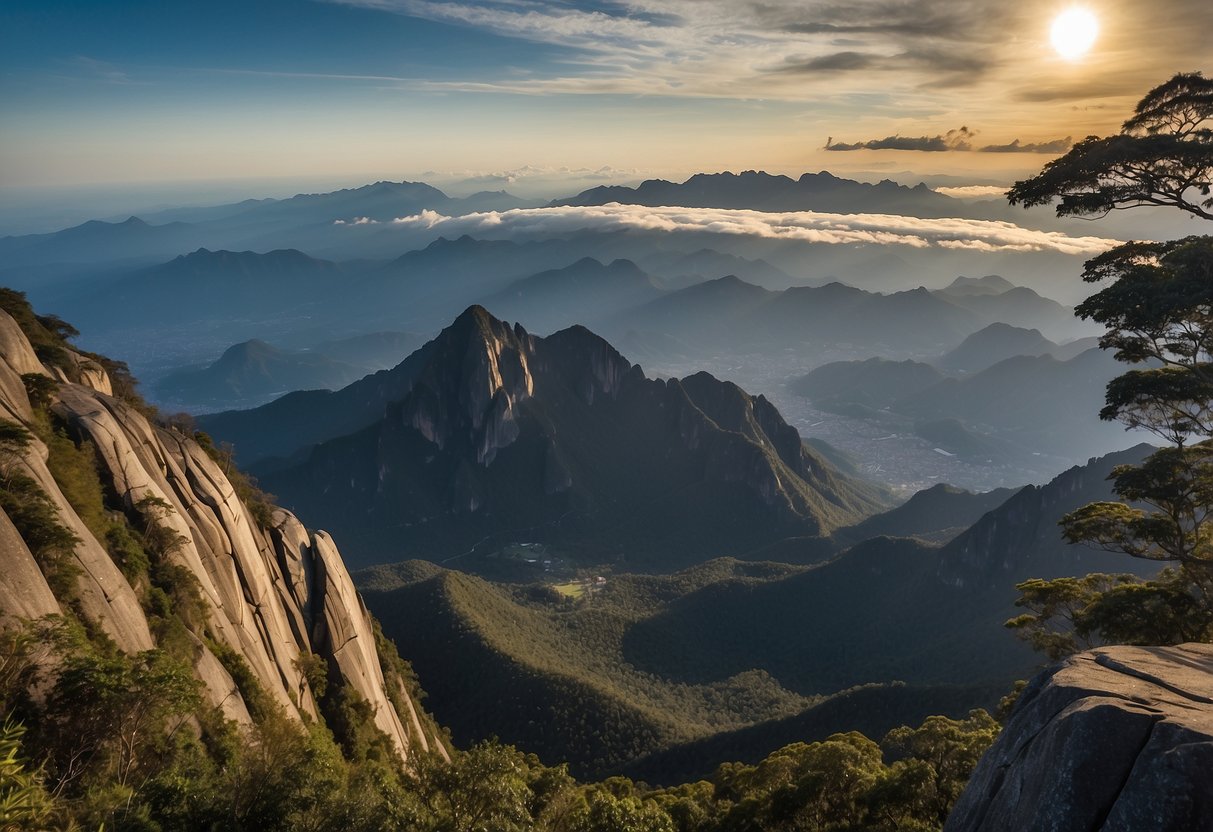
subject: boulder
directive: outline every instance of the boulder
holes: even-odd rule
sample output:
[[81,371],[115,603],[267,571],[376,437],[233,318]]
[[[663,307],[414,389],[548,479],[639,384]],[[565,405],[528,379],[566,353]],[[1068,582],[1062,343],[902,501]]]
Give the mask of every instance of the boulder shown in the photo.
[[1179,832],[1213,829],[1213,644],[1187,644],[1174,647],[1104,647],[1070,657],[1039,675],[1023,693],[999,739],[984,756],[945,825],[944,832],[1062,832],[1068,830]]

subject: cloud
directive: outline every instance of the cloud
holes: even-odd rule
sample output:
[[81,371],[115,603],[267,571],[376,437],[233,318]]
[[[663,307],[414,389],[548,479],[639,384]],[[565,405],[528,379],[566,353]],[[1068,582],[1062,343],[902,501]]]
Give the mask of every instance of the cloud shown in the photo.
[[966,186],[937,186],[932,189],[938,193],[955,198],[965,199],[995,197],[1004,197],[1009,186],[987,185],[968,185]]
[[978,132],[963,126],[945,134],[933,136],[908,137],[896,135],[883,138],[852,143],[838,143],[828,140],[825,149],[833,151],[876,150],[898,150],[928,152],[958,151],[963,152],[1060,154],[1066,152],[1073,144],[1072,136],[1049,141],[1024,143],[1018,138],[1009,143],[974,147],[972,140]]
[[868,54],[852,51],[844,51],[802,60],[791,59],[789,63],[775,70],[779,72],[802,72],[807,73],[827,71],[849,71],[873,68],[877,61],[877,57]]
[[[915,248],[965,249],[994,252],[1030,252],[1047,251],[1086,256],[1105,251],[1119,241],[1095,237],[1073,237],[1059,233],[1026,229],[1012,223],[954,218],[930,219],[881,214],[838,214],[819,212],[768,213],[754,210],[639,206],[614,203],[601,206],[565,206],[475,213],[453,217],[430,211],[394,220],[392,226],[417,231],[430,231],[447,236],[474,235],[546,236],[584,231],[609,232],[631,230],[676,233],[709,233],[828,244],[904,245]],[[340,225],[364,223],[358,220]]]
[[980,152],[1003,153],[1033,153],[1056,154],[1065,153],[1073,146],[1073,136],[1067,136],[1063,138],[1050,141],[1033,143],[1021,143],[1019,139],[1015,139],[1011,143],[1002,145],[990,145],[979,148]]
[[326,0],[337,3],[481,30],[503,37],[573,50],[546,72],[507,74],[490,79],[458,78],[429,83],[419,78],[412,86],[435,91],[505,92],[519,94],[625,94],[810,100],[839,90],[811,89],[795,76],[815,73],[832,75],[863,70],[899,75],[891,85],[909,92],[933,85],[956,86],[971,83],[996,61],[992,47],[1002,41],[995,24],[1005,14],[994,0],[965,0],[961,4],[932,0],[857,0],[845,4],[816,0],[470,0]]
[[865,149],[880,150],[903,150],[928,152],[959,151],[967,151],[972,149],[971,140],[977,133],[964,126],[933,137],[909,137],[896,135],[883,138],[854,143],[835,143],[828,141],[825,149],[833,151],[849,151]]

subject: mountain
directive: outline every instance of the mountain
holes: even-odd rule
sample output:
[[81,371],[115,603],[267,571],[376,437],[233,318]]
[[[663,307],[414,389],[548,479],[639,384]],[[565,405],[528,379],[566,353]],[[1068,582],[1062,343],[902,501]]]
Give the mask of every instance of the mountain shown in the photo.
[[864,520],[854,526],[839,530],[835,536],[842,541],[858,542],[879,536],[902,537],[918,537],[932,542],[945,543],[970,527],[988,512],[993,511],[1003,504],[1015,493],[1015,489],[1003,488],[981,493],[974,493],[942,483],[916,493],[902,505]]
[[[200,703],[188,715],[192,731],[208,742],[251,739],[273,718],[298,728],[326,724],[344,738],[352,731],[382,732],[383,749],[409,761],[425,750],[448,754],[439,730],[421,708],[415,682],[362,604],[331,536],[309,531],[291,513],[272,506],[212,448],[177,430],[152,421],[107,359],[78,353],[37,319],[18,294],[5,292],[0,317],[0,412],[5,432],[4,482],[0,497],[0,632],[21,624],[10,617],[60,616],[77,639],[71,649],[99,650],[112,670],[104,690],[85,688],[118,708],[122,661],[132,662],[134,676],[152,682],[138,661],[173,661],[198,689]],[[31,400],[18,373],[37,378],[40,395]],[[359,702],[360,716],[342,709],[341,702]],[[215,717],[233,721],[232,734]],[[56,661],[47,652],[32,663]],[[136,742],[135,727],[123,742]]]
[[[966,291],[956,292],[950,288],[936,291],[938,296],[979,316],[987,323],[1001,323],[1024,329],[1038,329],[1051,339],[1064,340],[1092,333],[1095,329],[1075,317],[1074,310],[1041,295],[1027,287],[1018,286],[1002,292],[987,291],[979,292]],[[992,284],[983,284],[986,289]]]
[[842,475],[806,447],[769,402],[703,373],[680,380],[652,381],[601,338],[578,326],[541,339],[493,318],[481,307],[471,307],[440,335],[397,367],[330,394],[294,394],[256,411],[207,417],[199,422],[219,440],[232,441],[244,460],[299,453],[288,462],[258,468],[266,485],[303,516],[341,535],[364,564],[408,558],[486,557],[515,542],[545,542],[588,562],[621,561],[643,568],[663,568],[747,550],[784,536],[822,536],[879,508],[883,498],[876,490]]
[[487,298],[483,304],[499,316],[518,321],[533,331],[550,332],[579,323],[591,324],[613,314],[660,297],[663,293],[646,273],[629,260],[616,260],[607,265],[591,258],[584,258],[566,267],[547,271],[514,282],[498,293]]
[[1004,360],[1017,356],[1036,356],[1055,353],[1059,346],[1047,339],[1036,329],[1025,329],[1002,323],[995,323],[967,337],[959,346],[934,361],[934,365],[946,371],[969,373],[979,372]]
[[396,331],[380,331],[316,343],[311,350],[332,359],[377,371],[395,366],[424,343],[425,339],[416,333]]
[[1043,486],[1026,486],[996,509],[988,513],[942,549],[938,572],[940,579],[953,586],[983,587],[1006,594],[1007,588],[1030,577],[1050,578],[1094,572],[1129,572],[1150,577],[1160,569],[1157,563],[1065,543],[1059,532],[1059,522],[1065,514],[1091,502],[1113,499],[1108,483],[1115,467],[1140,463],[1155,448],[1145,443],[1094,459],[1085,465],[1072,467]]
[[922,353],[938,346],[956,343],[983,325],[979,316],[922,288],[885,295],[833,283],[818,287],[794,287],[774,293],[730,276],[674,292],[616,316],[603,326],[611,333],[648,333],[676,340],[709,355],[731,352],[781,352],[788,350],[858,349],[871,353]]
[[335,389],[345,386],[366,374],[368,370],[317,353],[284,351],[259,340],[252,340],[231,346],[217,361],[203,369],[179,371],[160,380],[156,386],[157,399],[190,405],[253,406],[292,390]]
[[[550,761],[567,761],[577,776],[604,776],[625,770],[657,783],[710,774],[720,762],[759,758],[787,742],[819,740],[843,728],[862,727],[876,737],[901,722],[915,722],[942,709],[960,716],[976,697],[995,694],[965,689],[952,692],[913,690],[897,685],[876,685],[823,698],[803,697],[789,691],[764,672],[749,671],[712,683],[688,684],[634,668],[623,655],[624,638],[639,623],[701,595],[762,587],[804,571],[801,567],[720,559],[669,576],[613,575],[575,600],[543,585],[503,586],[429,564],[409,563],[377,568],[357,575],[369,607],[380,617],[388,634],[410,634],[411,660],[429,695],[429,704],[460,746],[495,734]],[[696,751],[693,763],[680,758]]]
[[153,225],[133,216],[121,222],[94,220],[53,233],[5,237],[0,239],[0,259],[9,267],[56,263],[92,264],[98,261],[136,261],[168,256],[197,245],[200,238],[197,229],[183,223]]
[[1034,450],[1072,458],[1105,452],[1125,442],[1123,426],[1099,421],[1098,414],[1103,405],[1105,385],[1122,370],[1110,356],[1096,348],[1063,363],[1048,355],[1011,357],[963,380],[950,379],[896,401],[891,410],[919,421],[957,419],[964,425]]
[[[804,695],[832,692],[874,681],[898,679],[909,685],[1007,684],[1025,674],[1039,661],[1001,625],[1015,614],[1016,583],[1030,578],[1085,574],[1092,571],[1147,572],[1156,564],[1064,543],[1056,524],[1062,515],[1088,502],[1111,498],[1107,477],[1114,465],[1139,461],[1149,448],[1142,446],[1066,471],[1045,486],[1024,488],[941,549],[910,539],[875,538],[855,546],[832,561],[759,586],[727,586],[695,594],[632,626],[624,640],[624,655],[634,667],[690,684],[704,684],[746,670],[764,670],[788,689]],[[769,639],[769,633],[797,633],[793,641]]]
[[287,225],[304,225],[333,222],[338,219],[350,220],[361,217],[382,221],[415,214],[428,209],[454,215],[475,211],[506,210],[530,204],[503,191],[480,192],[458,200],[425,183],[381,181],[359,187],[319,193],[301,193],[285,199],[246,200],[238,203],[201,208],[172,209],[151,215],[155,220],[224,225],[240,225],[263,228],[266,224]]
[[[946,378],[926,364],[875,359],[829,363],[790,383],[789,390],[811,399],[817,408],[874,423],[889,431],[916,434],[947,452],[973,459],[983,464],[1042,454],[1073,460],[1101,454],[1124,444],[1124,430],[1119,424],[1099,421],[1106,383],[1121,371],[1115,361],[1102,350],[1091,349],[1065,362],[1046,354],[1035,356],[1016,355],[963,378]],[[965,355],[989,355],[983,347],[1007,330],[993,327],[954,354],[963,364]],[[1023,334],[1012,332],[1009,340],[1023,344]],[[1029,332],[1026,341],[1039,343]]]
[[641,264],[644,269],[660,279],[664,288],[677,289],[729,275],[737,276],[743,281],[771,290],[777,291],[807,282],[794,276],[760,258],[751,259],[706,248],[688,253],[678,252],[664,252],[652,255],[644,259]]
[[939,291],[955,297],[999,295],[1017,288],[1015,284],[998,275],[987,275],[979,278],[972,278],[964,276],[957,277],[950,285]]
[[764,211],[819,211],[837,213],[876,212],[930,217],[965,216],[966,205],[921,185],[911,188],[886,180],[873,184],[838,178],[827,172],[806,173],[797,179],[758,171],[746,171],[741,173],[697,174],[680,184],[662,180],[647,180],[635,188],[620,186],[600,186],[571,197],[555,201],[553,205],[590,206],[615,202],[636,205],[728,208]]
[[356,270],[330,261],[313,258],[297,250],[279,250],[262,253],[251,251],[212,251],[202,248],[159,265],[141,269],[110,281],[90,292],[76,291],[60,299],[55,310],[76,320],[79,328],[104,332],[130,328],[151,329],[168,324],[175,327],[204,322],[272,318],[287,310],[296,315],[308,308],[322,309],[356,277]]
[[456,239],[439,238],[422,248],[407,252],[376,270],[364,284],[356,288],[341,302],[351,315],[359,315],[365,325],[407,326],[423,330],[438,328],[471,304],[480,302],[507,288],[513,282],[546,270],[566,265],[582,255],[568,254],[568,247],[560,242],[523,243],[506,240],[478,240],[465,235]]
[[789,389],[794,393],[812,399],[817,406],[823,409],[848,412],[883,409],[899,399],[929,388],[944,379],[944,375],[930,365],[908,360],[899,362],[878,358],[873,358],[863,361],[832,362],[817,368],[808,374],[789,383]]

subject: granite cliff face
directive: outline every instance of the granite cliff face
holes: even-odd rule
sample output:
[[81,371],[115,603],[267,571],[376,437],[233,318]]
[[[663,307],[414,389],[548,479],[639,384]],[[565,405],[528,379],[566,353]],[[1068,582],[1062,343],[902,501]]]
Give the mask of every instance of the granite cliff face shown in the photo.
[[944,832],[1044,832],[1048,830],[1098,830],[1102,832],[1185,832],[1210,829],[1213,811],[1213,663],[1213,645],[1187,644],[1174,647],[1107,647],[1076,655],[1038,676],[1024,692],[1000,737],[981,761],[945,825]]
[[[30,477],[49,499],[60,523],[79,539],[71,556],[77,568],[68,596],[57,598],[36,558],[8,516],[0,510],[0,625],[72,610],[127,652],[146,650],[158,644],[141,598],[141,578],[128,578],[95,531],[69,499],[54,476],[42,419],[50,419],[79,448],[93,449],[99,482],[113,514],[147,518],[152,511],[160,532],[175,541],[164,557],[191,575],[204,601],[206,639],[194,637],[193,664],[207,699],[239,724],[251,723],[249,706],[229,670],[233,655],[244,662],[266,694],[290,716],[298,719],[318,717],[317,698],[302,668],[312,653],[327,665],[329,681],[355,693],[372,707],[374,724],[387,735],[405,760],[418,749],[445,751],[432,723],[419,708],[399,675],[380,659],[375,630],[332,539],[323,532],[310,533],[289,511],[247,505],[223,467],[189,434],[155,424],[131,404],[113,396],[111,380],[99,362],[69,351],[44,364],[14,318],[0,310],[0,418],[29,429],[29,444],[6,461],[10,469]],[[44,377],[47,400],[36,410],[26,390],[38,386],[30,376]]]

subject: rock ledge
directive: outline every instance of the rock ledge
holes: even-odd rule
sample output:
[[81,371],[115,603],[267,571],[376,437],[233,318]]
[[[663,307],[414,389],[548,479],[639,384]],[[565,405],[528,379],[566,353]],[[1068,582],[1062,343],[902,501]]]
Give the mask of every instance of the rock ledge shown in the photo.
[[983,758],[947,822],[944,832],[1037,832],[1071,830],[1111,832],[1213,830],[1213,644],[1186,644],[1174,647],[1107,647],[1072,656],[1039,675],[1025,690],[1000,738]]

